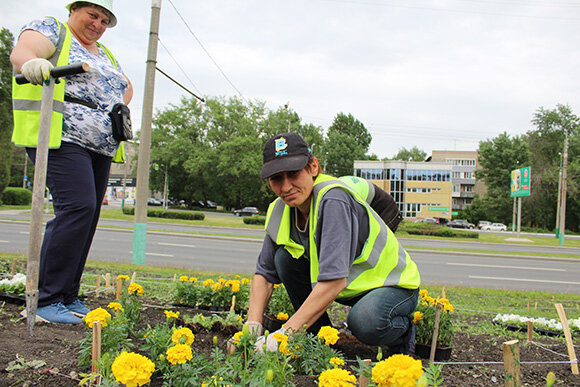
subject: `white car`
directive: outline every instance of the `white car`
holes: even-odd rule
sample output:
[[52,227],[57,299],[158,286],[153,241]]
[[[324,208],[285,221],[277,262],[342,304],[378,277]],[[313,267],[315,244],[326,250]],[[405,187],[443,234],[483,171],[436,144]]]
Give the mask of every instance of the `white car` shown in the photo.
[[507,231],[507,226],[501,223],[491,223],[493,224],[483,226],[482,229],[482,230],[495,231]]

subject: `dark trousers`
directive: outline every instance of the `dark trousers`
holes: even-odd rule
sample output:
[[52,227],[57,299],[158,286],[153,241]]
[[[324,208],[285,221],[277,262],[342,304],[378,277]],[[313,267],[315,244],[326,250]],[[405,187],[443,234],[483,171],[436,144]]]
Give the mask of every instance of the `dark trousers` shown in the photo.
[[[49,149],[46,184],[52,196],[55,217],[47,223],[41,250],[39,273],[39,296],[38,307],[60,302],[68,304],[77,300],[81,278],[99,218],[102,200],[106,191],[112,158],[107,156],[101,155],[74,144],[63,142],[59,149]],[[36,156],[36,148],[27,148],[28,155],[34,163]]]

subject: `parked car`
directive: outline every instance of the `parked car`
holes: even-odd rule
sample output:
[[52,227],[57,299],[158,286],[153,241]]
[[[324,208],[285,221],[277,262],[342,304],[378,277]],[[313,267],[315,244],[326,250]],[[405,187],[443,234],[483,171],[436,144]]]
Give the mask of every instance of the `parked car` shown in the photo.
[[206,202],[205,208],[210,209],[217,209],[217,203],[214,202],[209,200],[206,200],[205,204]]
[[467,220],[461,219],[456,219],[458,220],[453,220],[445,224],[449,227],[454,228],[471,229],[475,229],[475,225],[471,223],[470,224]]
[[436,219],[432,218],[422,218],[424,219],[419,219],[415,220],[415,223],[430,223],[437,224],[439,223]]
[[480,220],[477,225],[477,226],[480,230],[485,229],[482,227],[487,226],[492,224],[492,222],[483,220],[482,220]]
[[261,212],[255,207],[244,207],[244,208],[237,210],[234,211],[234,215],[237,216],[250,216],[257,215]]
[[162,206],[163,203],[159,200],[154,198],[148,198],[147,201],[147,205],[156,206]]
[[493,223],[489,225],[485,225],[482,229],[482,230],[495,231],[507,231],[507,226],[501,223]]

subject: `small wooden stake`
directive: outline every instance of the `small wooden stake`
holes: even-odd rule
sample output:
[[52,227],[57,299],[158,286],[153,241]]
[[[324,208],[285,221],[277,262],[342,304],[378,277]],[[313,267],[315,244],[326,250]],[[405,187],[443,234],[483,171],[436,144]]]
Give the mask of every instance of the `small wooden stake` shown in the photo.
[[96,283],[95,296],[98,297],[99,297],[100,289],[100,284],[101,276],[99,275],[97,275],[96,279]]
[[533,333],[533,322],[529,320],[527,322],[527,340],[528,342],[532,341]]
[[[357,384],[361,387],[366,387],[369,383],[369,379],[365,376],[362,374],[360,374],[359,377],[359,384]],[[371,360],[369,359],[364,359],[363,362],[366,366],[369,366],[371,362]]]
[[116,291],[116,299],[119,300],[121,299],[122,287],[123,280],[119,278],[117,278]]
[[101,321],[95,321],[92,326],[93,330],[92,354],[92,373],[99,373],[98,366],[97,368],[97,363],[100,359],[101,355]]
[[442,289],[442,298],[447,298],[446,295],[445,286],[443,286]]
[[175,273],[173,277],[173,282],[176,282],[177,278],[177,276]]
[[537,310],[538,302],[535,302],[535,307],[533,308]]
[[520,359],[519,340],[511,340],[503,343],[504,371],[504,379],[506,387],[521,387],[520,364]]
[[111,275],[110,273],[106,273],[105,280],[105,287],[107,290],[109,292],[111,288]]
[[557,310],[565,336],[568,353],[570,359],[571,365],[572,374],[577,375],[579,374],[578,361],[574,348],[573,342],[571,336],[569,327],[565,312],[563,308],[562,304],[557,303],[555,306]]
[[11,270],[11,275],[17,274],[16,273],[18,262],[17,258],[14,258],[12,263]]
[[430,363],[434,361],[435,359],[435,354],[436,352],[438,335],[440,319],[441,311],[441,304],[438,303],[436,306],[436,314],[434,324],[433,338],[432,339],[430,356],[429,361]]
[[233,312],[235,308],[236,297],[234,294],[232,297],[231,307],[230,308],[230,312]]
[[135,282],[137,273],[135,272],[134,271],[131,278],[131,282],[130,282],[131,284]]
[[530,308],[530,304],[528,300],[527,307],[528,311]]

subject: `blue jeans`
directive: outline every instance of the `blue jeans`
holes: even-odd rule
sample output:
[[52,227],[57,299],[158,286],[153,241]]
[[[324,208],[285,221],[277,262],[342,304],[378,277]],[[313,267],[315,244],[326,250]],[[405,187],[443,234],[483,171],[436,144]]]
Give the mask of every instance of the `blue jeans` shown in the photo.
[[[41,250],[39,273],[39,293],[38,306],[42,307],[58,302],[69,304],[77,300],[81,278],[99,218],[102,201],[106,191],[112,157],[101,155],[72,143],[62,142],[60,149],[49,149],[46,182],[52,196],[55,217],[47,222]],[[27,148],[28,155],[35,163],[36,155],[36,148]]]
[[[413,323],[413,314],[417,305],[419,289],[406,289],[390,286],[373,289],[352,299],[336,301],[352,307],[347,318],[348,328],[356,338],[364,344],[376,346],[395,346],[403,344],[409,337],[405,335]],[[312,288],[310,280],[310,262],[304,257],[297,259],[293,258],[284,248],[279,248],[275,254],[275,265],[279,277],[284,284],[293,305],[296,311],[302,305],[311,292]],[[324,313],[308,330],[316,334],[322,326],[331,325],[328,314]]]

